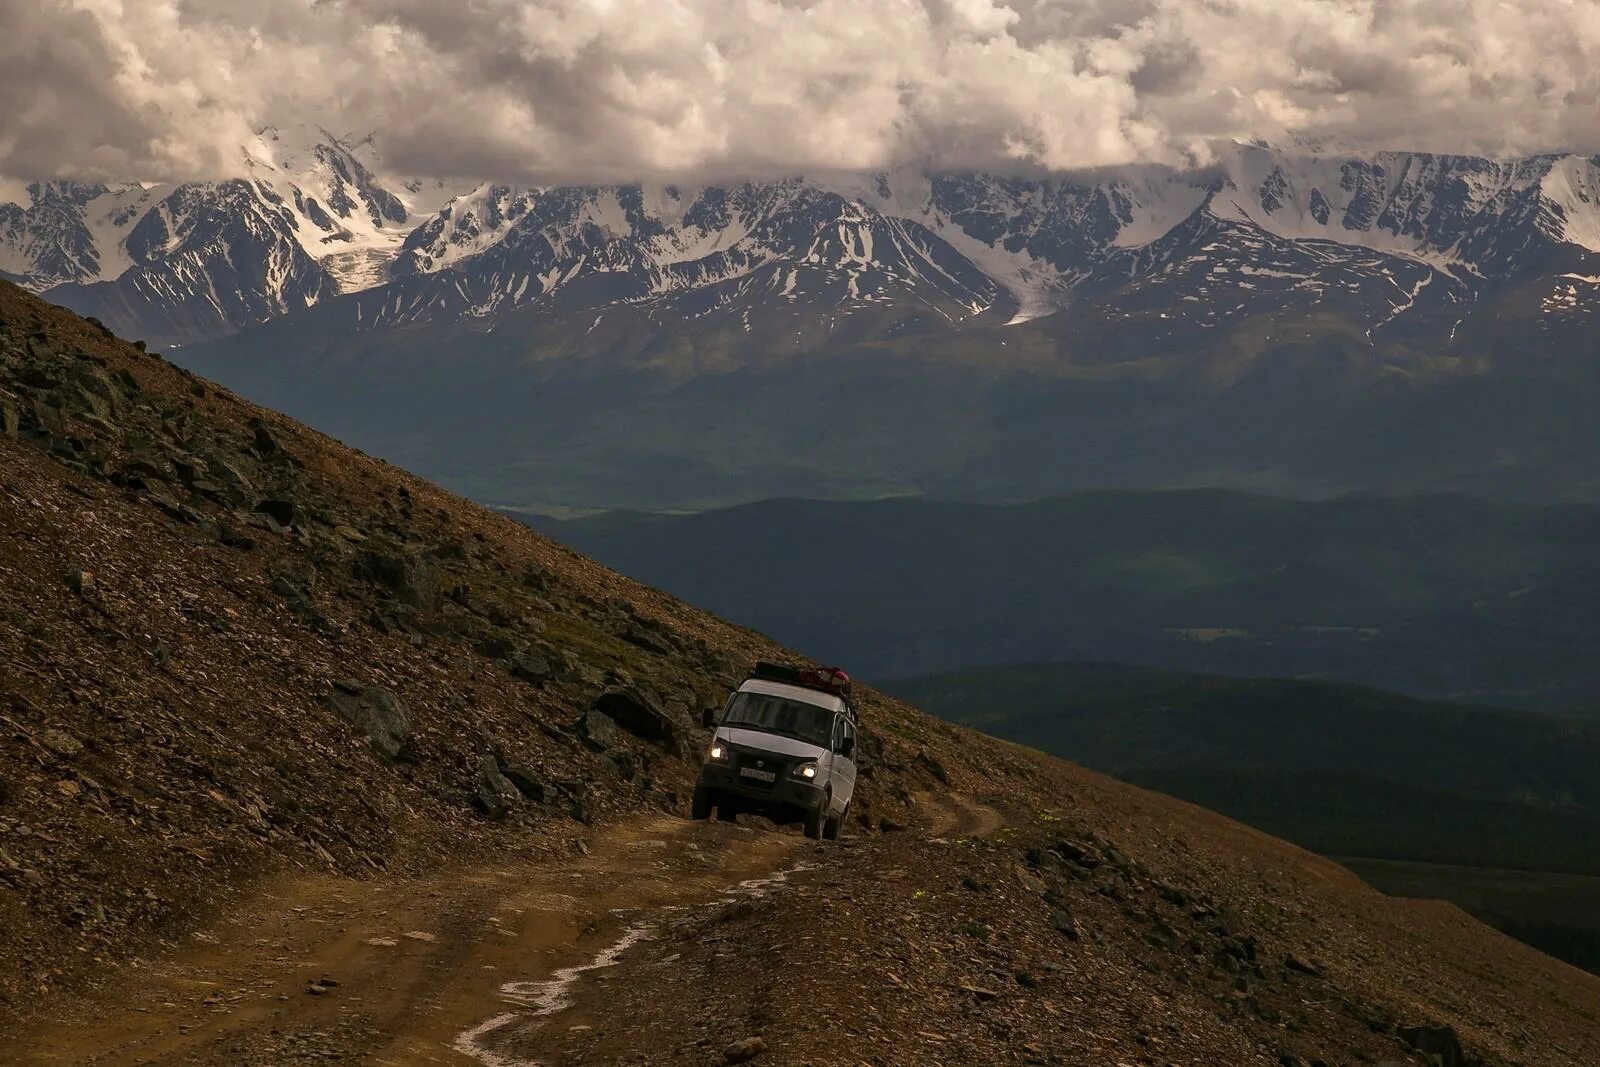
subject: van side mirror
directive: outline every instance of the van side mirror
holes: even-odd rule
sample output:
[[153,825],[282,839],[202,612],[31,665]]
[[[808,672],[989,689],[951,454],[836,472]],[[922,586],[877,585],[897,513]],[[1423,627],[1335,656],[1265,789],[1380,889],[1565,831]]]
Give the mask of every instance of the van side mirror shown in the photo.
[[838,750],[839,754],[847,758],[852,757],[855,746],[855,739],[852,737],[844,737],[841,741]]
[[714,727],[716,720],[716,716],[719,709],[713,706],[704,708],[702,714],[702,726],[709,728]]

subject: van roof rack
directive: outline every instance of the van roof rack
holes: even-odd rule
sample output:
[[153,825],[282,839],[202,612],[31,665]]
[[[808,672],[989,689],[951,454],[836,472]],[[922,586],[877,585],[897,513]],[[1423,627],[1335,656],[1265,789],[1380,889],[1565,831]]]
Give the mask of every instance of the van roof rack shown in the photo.
[[802,667],[768,661],[758,661],[747,677],[787,684],[829,693],[841,697],[851,718],[857,718],[857,706],[854,699],[851,679],[847,673],[836,667]]

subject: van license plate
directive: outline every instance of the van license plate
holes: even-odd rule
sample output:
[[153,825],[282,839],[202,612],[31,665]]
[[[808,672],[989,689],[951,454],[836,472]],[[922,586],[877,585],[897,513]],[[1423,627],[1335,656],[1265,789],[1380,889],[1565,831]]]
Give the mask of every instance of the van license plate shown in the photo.
[[765,782],[774,782],[776,778],[775,772],[746,767],[740,769],[740,776]]

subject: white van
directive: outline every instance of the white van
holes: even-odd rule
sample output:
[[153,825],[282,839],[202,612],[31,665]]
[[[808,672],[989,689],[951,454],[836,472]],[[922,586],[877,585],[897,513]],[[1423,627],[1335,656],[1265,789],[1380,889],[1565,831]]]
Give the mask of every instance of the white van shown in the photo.
[[729,820],[739,812],[759,813],[780,822],[802,822],[807,837],[838,839],[848,816],[856,779],[857,716],[848,676],[835,668],[821,670],[761,662],[731,696],[720,712],[708,711],[705,725],[716,728],[692,797],[693,818],[709,819],[714,809],[720,819]]

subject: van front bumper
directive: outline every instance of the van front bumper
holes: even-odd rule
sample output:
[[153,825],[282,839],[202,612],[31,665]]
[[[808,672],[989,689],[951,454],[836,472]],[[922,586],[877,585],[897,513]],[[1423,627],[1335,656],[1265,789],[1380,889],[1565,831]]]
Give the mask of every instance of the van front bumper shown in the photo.
[[771,784],[741,777],[735,768],[708,762],[703,765],[698,780],[699,787],[733,794],[755,802],[810,811],[824,804],[826,794],[822,785],[784,775]]

